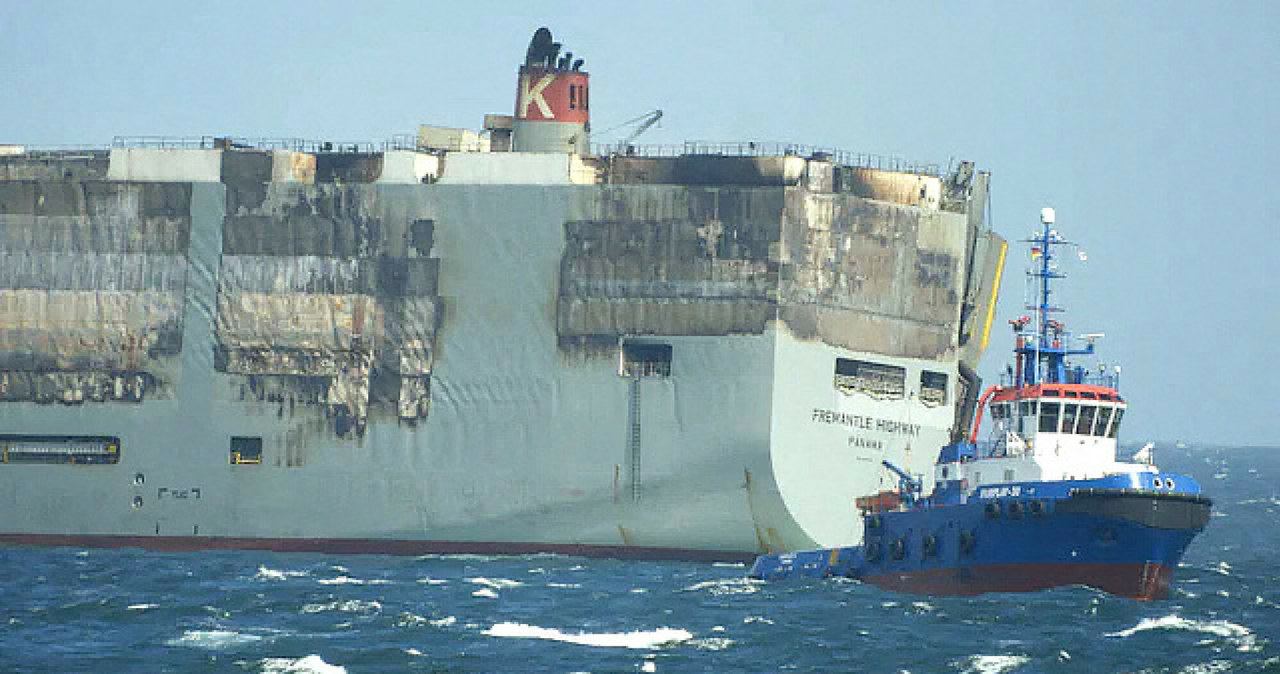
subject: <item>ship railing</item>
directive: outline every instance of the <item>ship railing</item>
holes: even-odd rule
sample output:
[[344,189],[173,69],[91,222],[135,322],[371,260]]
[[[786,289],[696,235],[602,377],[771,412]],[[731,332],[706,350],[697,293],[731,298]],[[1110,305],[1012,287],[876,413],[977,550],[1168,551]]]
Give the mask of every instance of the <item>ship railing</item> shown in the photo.
[[1008,458],[1019,457],[1032,453],[1032,447],[1030,443],[1017,433],[1010,431],[1006,432],[992,439],[976,442],[975,447],[977,456],[981,458]]
[[417,134],[396,134],[382,144],[386,151],[422,151]]
[[[1109,388],[1118,390],[1120,381],[1118,375],[1112,372],[1101,372],[1080,368],[1068,368],[1066,372],[1066,381],[1061,383],[1074,384],[1081,384]],[[1016,387],[1021,385],[1012,373],[1006,372],[1000,375],[1000,386],[1005,387]],[[1041,383],[1046,383],[1043,378]]]
[[614,155],[645,158],[671,158],[691,155],[741,157],[765,157],[792,156],[831,161],[838,165],[843,166],[941,177],[940,169],[937,164],[915,162],[892,156],[847,151],[835,148],[792,143],[743,141],[739,142],[686,141],[682,144],[652,144],[640,145],[596,144],[592,146],[592,153],[597,156],[610,156]]
[[388,144],[363,141],[326,141],[287,137],[273,138],[248,138],[228,136],[116,136],[112,143],[112,148],[149,149],[235,149],[268,151],[275,150],[309,153],[374,153],[386,149]]
[[0,160],[9,157],[20,158],[25,160],[90,158],[107,153],[110,149],[106,146],[102,146],[70,144],[53,144],[49,145],[0,145]]
[[396,134],[382,144],[385,151],[400,150],[434,154],[439,154],[449,152],[489,152],[489,139],[472,137],[466,138],[456,137],[444,142],[437,140],[429,143],[413,134]]

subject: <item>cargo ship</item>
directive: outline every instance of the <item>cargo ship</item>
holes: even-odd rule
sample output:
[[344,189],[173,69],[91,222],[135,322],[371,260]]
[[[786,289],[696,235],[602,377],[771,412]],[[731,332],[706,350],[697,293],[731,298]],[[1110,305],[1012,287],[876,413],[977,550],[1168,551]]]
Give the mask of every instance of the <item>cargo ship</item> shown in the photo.
[[235,137],[115,138],[109,148],[0,148],[0,543],[186,550],[233,548],[403,554],[552,552],[635,558],[752,559],[756,553],[846,544],[863,536],[854,500],[882,491],[881,460],[919,472],[973,413],[1006,245],[985,221],[990,175],[963,161],[947,168],[803,145],[756,142],[665,145],[591,145],[589,77],[583,62],[539,28],[518,67],[514,114],[485,115],[482,130],[427,126],[379,144]]
[[[1086,585],[1132,599],[1168,598],[1174,570],[1195,536],[1208,524],[1212,503],[1191,476],[1160,471],[1154,464],[1150,443],[1127,462],[1117,460],[1117,431],[1129,403],[1119,394],[1119,370],[1088,367],[1079,361],[1094,356],[1098,332],[1074,337],[1059,318],[1061,308],[1051,303],[1051,280],[1062,278],[1053,251],[1070,244],[1052,227],[1056,214],[1044,208],[1041,233],[1029,241],[1034,265],[1028,276],[1035,280],[1035,299],[1026,307],[1034,313],[1010,321],[1017,336],[1013,363],[1007,381],[984,392],[969,440],[943,446],[935,465],[933,491],[925,498],[922,479],[887,460],[881,465],[898,481],[897,487],[858,501],[867,534],[862,545],[760,556],[750,572],[756,578],[842,575],[892,590],[935,595],[974,595],[989,592],[1032,591],[1067,585]],[[978,442],[983,410],[989,410],[993,424],[990,440]]]

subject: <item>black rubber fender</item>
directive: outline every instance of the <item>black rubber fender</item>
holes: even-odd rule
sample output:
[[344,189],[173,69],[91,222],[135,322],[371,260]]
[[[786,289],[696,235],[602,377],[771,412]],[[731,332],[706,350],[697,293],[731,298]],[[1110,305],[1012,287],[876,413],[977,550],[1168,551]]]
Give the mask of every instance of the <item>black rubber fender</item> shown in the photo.
[[890,555],[895,560],[903,560],[906,556],[906,543],[904,539],[895,539],[890,545]]

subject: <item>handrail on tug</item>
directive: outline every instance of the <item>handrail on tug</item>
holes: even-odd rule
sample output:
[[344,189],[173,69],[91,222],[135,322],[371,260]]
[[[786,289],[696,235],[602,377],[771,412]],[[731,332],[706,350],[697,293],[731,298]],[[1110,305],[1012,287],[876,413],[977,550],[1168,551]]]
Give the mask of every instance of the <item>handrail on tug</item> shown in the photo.
[[970,444],[976,444],[983,415],[984,410],[988,401],[994,393],[1002,388],[994,385],[985,390],[977,404],[976,414],[969,439]]

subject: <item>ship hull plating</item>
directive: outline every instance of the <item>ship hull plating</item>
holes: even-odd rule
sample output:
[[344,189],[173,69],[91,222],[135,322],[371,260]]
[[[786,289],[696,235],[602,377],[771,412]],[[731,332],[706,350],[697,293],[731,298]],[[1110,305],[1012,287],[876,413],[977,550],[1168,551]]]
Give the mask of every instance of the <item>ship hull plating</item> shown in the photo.
[[[378,155],[293,155],[222,150],[113,152],[105,176],[97,156],[82,170],[23,178],[45,164],[9,164],[0,186],[0,441],[0,541],[28,544],[387,552],[567,552],[613,556],[742,559],[752,553],[851,543],[861,535],[853,498],[878,490],[878,460],[886,457],[919,471],[948,437],[961,391],[961,324],[982,326],[982,316],[963,316],[963,288],[981,273],[967,267],[977,226],[965,213],[788,185],[575,185],[537,173],[568,164],[515,154],[468,157],[493,184],[432,184],[416,174],[399,184],[388,178],[392,166],[436,166],[434,155],[396,164]],[[840,373],[841,362],[873,363],[897,385]]]

